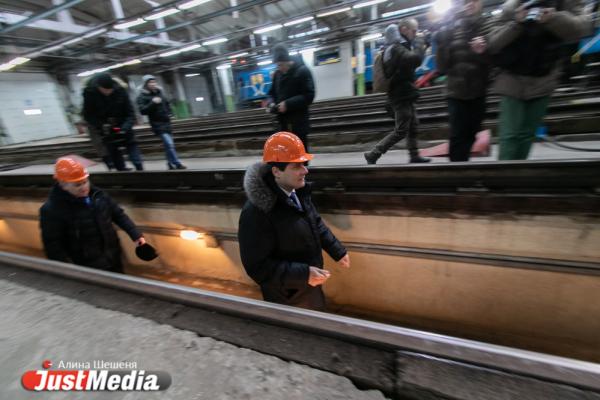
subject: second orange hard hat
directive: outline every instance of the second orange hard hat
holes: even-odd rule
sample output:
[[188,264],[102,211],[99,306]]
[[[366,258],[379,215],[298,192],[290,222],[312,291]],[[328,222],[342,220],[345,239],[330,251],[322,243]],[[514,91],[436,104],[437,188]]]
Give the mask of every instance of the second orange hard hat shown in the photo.
[[263,154],[263,162],[305,162],[313,159],[313,155],[306,152],[304,145],[298,136],[289,132],[282,131],[274,134],[269,137],[265,143]]

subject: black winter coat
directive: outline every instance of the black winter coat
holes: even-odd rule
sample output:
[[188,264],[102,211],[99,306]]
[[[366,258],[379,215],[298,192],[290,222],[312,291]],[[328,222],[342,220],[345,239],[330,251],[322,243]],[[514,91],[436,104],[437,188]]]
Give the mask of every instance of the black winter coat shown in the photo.
[[[388,93],[388,98],[392,104],[402,103],[408,101],[414,101],[419,97],[419,93],[418,89],[415,85],[415,70],[422,64],[424,49],[422,45],[414,46],[404,38],[403,43],[394,43],[384,50],[384,64],[383,62],[384,72],[386,77],[391,77]],[[388,50],[390,53],[389,59],[385,54]]]
[[[171,124],[170,124],[172,112],[169,101],[167,100],[162,91],[158,88],[153,91],[143,88],[137,99],[137,103],[140,113],[148,116],[152,128],[155,134],[171,133]],[[160,97],[163,102],[156,104],[151,100],[155,97]]]
[[123,133],[131,131],[135,121],[135,113],[128,94],[126,90],[116,81],[114,91],[108,96],[103,95],[98,89],[95,79],[92,79],[83,91],[83,117],[88,124],[100,131],[102,131],[103,124],[110,124],[114,127],[119,127]]
[[485,97],[489,83],[490,65],[490,57],[485,54],[478,54],[473,52],[469,43],[475,37],[488,35],[492,30],[492,18],[480,16],[472,18],[460,18],[448,24],[437,33],[436,38],[437,43],[436,54],[436,69],[441,73],[447,75],[447,97],[466,100]]
[[264,300],[277,303],[319,310],[324,310],[325,300],[321,286],[313,287],[308,284],[309,266],[323,267],[322,249],[326,251],[336,262],[346,254],[346,250],[324,223],[312,202],[308,185],[296,191],[298,197],[302,205],[303,211],[299,211],[294,204],[274,182],[269,165],[258,163],[248,169],[244,178],[244,186],[248,199],[241,212],[238,235],[242,262],[247,273],[261,288]]
[[113,222],[126,231],[132,240],[136,240],[142,236],[132,221],[118,205],[106,194],[98,188],[92,187],[90,191],[91,206],[86,205],[83,199],[76,198],[64,190],[57,184],[52,189],[47,200],[40,210],[40,224],[44,249],[48,258],[53,260],[76,264],[109,271],[122,272],[121,259],[121,249],[118,237],[113,226]]

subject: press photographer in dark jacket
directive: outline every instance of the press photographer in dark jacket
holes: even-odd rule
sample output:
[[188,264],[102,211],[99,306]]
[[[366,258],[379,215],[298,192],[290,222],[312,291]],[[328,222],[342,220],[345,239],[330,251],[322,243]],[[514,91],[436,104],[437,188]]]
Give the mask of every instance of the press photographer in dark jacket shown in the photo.
[[168,169],[187,169],[180,161],[177,155],[171,132],[172,132],[171,121],[172,112],[170,104],[164,95],[160,87],[158,87],[155,76],[150,75],[145,75],[140,93],[137,99],[138,108],[141,114],[148,116],[152,131],[162,139],[166,154]]
[[56,162],[54,178],[58,181],[51,190],[49,197],[40,210],[40,224],[44,249],[49,259],[115,272],[123,272],[120,242],[113,226],[113,222],[123,229],[138,246],[144,245],[145,240],[132,221],[125,213],[109,196],[99,189],[90,185],[89,174],[82,164],[70,158],[61,158]]
[[143,170],[142,159],[132,130],[135,120],[135,113],[127,92],[124,87],[107,73],[101,73],[91,79],[83,92],[83,117],[94,132],[102,136],[102,140],[117,170],[126,170],[125,163],[118,147],[125,146],[130,160],[137,170]]
[[271,87],[268,93],[271,100],[268,111],[276,113],[279,124],[279,130],[292,132],[297,135],[308,149],[308,136],[310,128],[309,113],[309,107],[315,96],[315,88],[313,78],[309,69],[305,66],[300,57],[291,57],[286,47],[282,43],[273,47],[273,62],[277,64],[277,69],[273,77]]
[[436,64],[438,72],[447,75],[446,90],[450,123],[450,136],[449,157],[451,161],[469,161],[470,152],[477,133],[481,130],[486,108],[486,97],[488,85],[490,81],[490,58],[486,53],[486,36],[492,31],[492,17],[482,15],[482,0],[464,0],[464,4],[459,5],[457,10],[449,13],[448,20],[436,35]]
[[244,178],[244,188],[248,199],[240,215],[238,235],[242,262],[247,273],[261,288],[264,300],[272,302],[319,310],[325,309],[325,299],[321,286],[330,276],[329,272],[322,269],[324,262],[322,254],[323,249],[343,267],[349,268],[350,260],[345,248],[336,238],[322,220],[311,200],[309,185],[304,182],[308,170],[304,164],[314,157],[305,152],[305,148],[298,137],[288,132],[280,132],[271,136],[264,145],[263,162],[249,166]]

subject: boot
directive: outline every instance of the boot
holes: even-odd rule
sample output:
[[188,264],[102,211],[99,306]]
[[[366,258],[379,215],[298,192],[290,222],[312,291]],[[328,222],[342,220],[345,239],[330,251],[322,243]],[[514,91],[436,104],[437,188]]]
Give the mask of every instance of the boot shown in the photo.
[[431,158],[429,158],[423,157],[419,155],[415,155],[410,157],[410,163],[427,163],[431,161]]
[[143,169],[143,165],[141,164],[136,164],[134,165],[136,170],[138,171],[142,171]]
[[364,155],[364,157],[367,162],[367,164],[371,165],[376,164],[377,161],[380,156],[381,155],[377,155],[371,152],[365,152]]
[[180,163],[180,165],[179,163],[176,167],[176,169],[181,170],[187,169],[188,168],[184,165]]

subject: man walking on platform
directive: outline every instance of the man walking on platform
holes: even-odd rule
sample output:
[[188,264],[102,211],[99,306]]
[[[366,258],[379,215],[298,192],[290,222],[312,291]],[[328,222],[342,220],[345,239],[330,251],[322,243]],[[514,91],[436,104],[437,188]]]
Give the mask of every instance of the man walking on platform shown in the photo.
[[52,189],[48,198],[40,210],[40,225],[44,249],[49,259],[114,272],[123,272],[120,242],[113,226],[114,222],[127,233],[137,246],[145,245],[145,239],[131,220],[125,213],[106,193],[90,184],[88,172],[84,166],[74,159],[64,157],[56,161],[54,178],[57,182]]
[[315,87],[311,72],[304,64],[299,56],[291,57],[286,47],[282,43],[273,47],[273,62],[277,64],[277,69],[272,80],[272,85],[268,94],[272,100],[269,104],[269,111],[277,115],[280,131],[291,131],[302,140],[306,149],[308,149],[308,136],[310,128],[309,107],[315,96]]
[[330,276],[330,272],[323,269],[324,260],[322,254],[323,249],[343,267],[348,268],[351,262],[346,250],[321,219],[310,197],[310,185],[304,181],[308,171],[306,164],[314,156],[307,153],[300,139],[294,134],[287,132],[278,132],[267,139],[264,146],[263,161],[249,167],[244,178],[244,188],[248,199],[241,212],[238,234],[241,259],[247,273],[261,288],[264,300],[277,303],[318,310],[325,310],[325,299],[321,286]]
[[414,19],[406,19],[399,23],[400,29],[394,24],[388,26],[385,31],[385,46],[383,54],[383,68],[386,78],[390,80],[388,94],[389,103],[394,112],[395,122],[395,129],[378,143],[371,151],[363,153],[368,164],[373,164],[396,143],[406,137],[411,163],[420,163],[429,162],[430,159],[419,156],[417,144],[417,131],[418,121],[415,106],[419,93],[414,83],[415,79],[415,70],[421,64],[425,49],[424,42],[415,43],[419,23]]
[[171,121],[172,111],[169,103],[162,91],[158,86],[155,77],[151,75],[144,75],[141,92],[137,99],[137,103],[140,113],[148,116],[152,131],[162,139],[166,154],[168,170],[179,169],[187,169],[180,161],[177,155],[172,135]]

